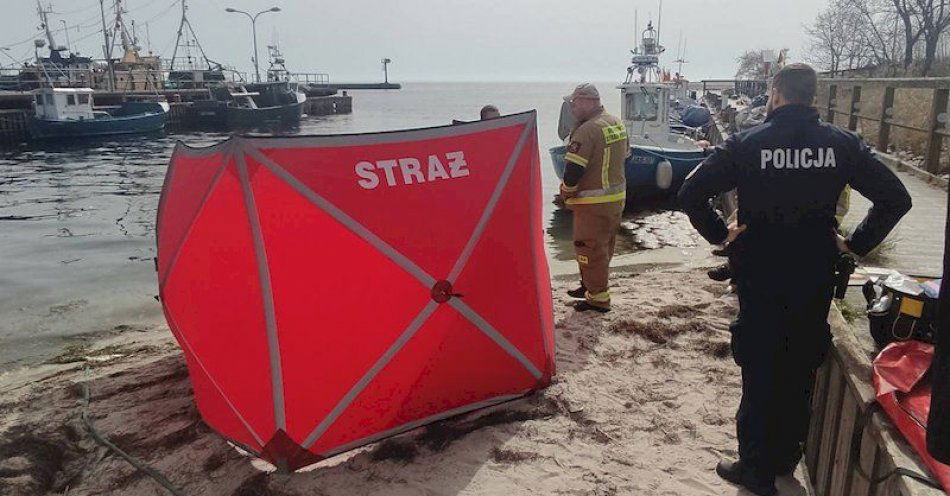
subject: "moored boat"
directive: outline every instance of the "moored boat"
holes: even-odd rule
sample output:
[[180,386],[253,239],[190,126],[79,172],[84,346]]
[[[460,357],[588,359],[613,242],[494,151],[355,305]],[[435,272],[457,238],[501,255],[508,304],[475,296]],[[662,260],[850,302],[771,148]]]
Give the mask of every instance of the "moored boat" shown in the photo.
[[93,90],[89,88],[41,88],[33,91],[34,99],[34,114],[28,121],[28,129],[31,139],[62,139],[125,134],[145,133],[163,130],[170,105],[163,101],[149,102],[128,102],[103,110],[96,110],[93,106]]
[[219,85],[211,88],[211,100],[195,102],[192,108],[194,122],[200,125],[233,128],[249,128],[275,122],[294,124],[300,121],[307,96],[297,88],[296,83],[284,81],[275,82]]
[[[621,92],[621,103],[620,116],[626,128],[632,149],[624,165],[627,183],[628,201],[640,199],[661,199],[674,195],[690,172],[701,162],[704,156],[703,151],[691,137],[670,127],[670,98],[671,86],[659,79],[658,57],[664,48],[659,45],[653,25],[649,23],[638,49],[632,51],[633,57],[625,82],[617,87]],[[575,123],[566,102],[562,108],[559,137],[566,140]],[[550,149],[555,172],[562,179],[565,166],[566,145]]]

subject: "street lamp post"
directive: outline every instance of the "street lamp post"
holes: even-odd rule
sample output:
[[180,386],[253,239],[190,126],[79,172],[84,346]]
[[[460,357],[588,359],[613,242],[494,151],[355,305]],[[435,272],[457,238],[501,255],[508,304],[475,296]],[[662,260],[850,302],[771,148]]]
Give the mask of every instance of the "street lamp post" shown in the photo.
[[225,11],[231,13],[240,13],[246,15],[251,20],[252,26],[252,31],[254,50],[254,61],[256,82],[260,82],[259,65],[259,60],[256,35],[256,20],[261,15],[268,12],[278,12],[282,9],[276,6],[269,9],[259,12],[253,16],[247,12],[231,8],[226,8]]

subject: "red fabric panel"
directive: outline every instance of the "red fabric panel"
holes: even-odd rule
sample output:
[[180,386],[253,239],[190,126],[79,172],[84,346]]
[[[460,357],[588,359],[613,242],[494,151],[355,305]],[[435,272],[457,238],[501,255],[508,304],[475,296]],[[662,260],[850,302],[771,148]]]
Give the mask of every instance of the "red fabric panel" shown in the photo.
[[468,321],[446,304],[442,304],[419,331],[355,400],[351,405],[310,449],[317,453],[328,452],[339,446],[445,411],[505,394],[515,394],[530,389],[536,381],[521,364],[506,353]]
[[210,426],[230,439],[235,441],[252,450],[260,450],[262,447],[240,420],[236,411],[230,406],[191,353],[185,351],[184,353],[198,409],[203,418]]
[[933,358],[933,345],[916,341],[892,342],[880,352],[873,362],[873,379],[878,401],[901,433],[914,449],[946,491],[950,491],[950,466],[936,460],[927,452],[926,437],[926,427],[931,401],[931,386],[928,380],[923,380]]
[[[217,383],[249,424],[266,440],[275,431],[266,329],[254,245],[239,181],[233,163],[228,168],[195,221],[194,227],[180,249],[181,253],[169,276],[163,294],[164,304],[192,348]],[[214,399],[206,396],[207,388],[196,389],[196,398],[208,423],[217,429],[230,414],[210,406]],[[220,429],[228,437],[239,438],[240,433]]]
[[[209,189],[222,163],[222,155],[214,155],[193,157],[184,152],[175,154],[164,188],[158,214],[158,265],[160,281],[164,279],[170,264]],[[173,197],[173,201],[165,201]]]
[[[549,329],[542,329],[542,321],[538,311],[538,302],[542,297],[550,301],[550,280],[548,274],[538,274],[534,259],[524,251],[529,250],[542,226],[530,224],[532,204],[524,199],[526,192],[533,191],[532,178],[532,161],[537,158],[526,148],[478,244],[454,287],[455,291],[463,295],[462,300],[490,323],[543,372],[551,370],[544,343],[544,334]],[[505,274],[501,280],[498,274]]]
[[428,289],[382,254],[292,189],[283,181],[248,159],[269,262],[279,334],[283,368],[288,434],[299,444],[398,337],[430,299]]
[[531,249],[534,255],[535,277],[535,284],[538,289],[538,304],[546,353],[549,367],[541,370],[547,374],[538,386],[542,388],[549,386],[551,379],[556,373],[553,298],[551,284],[551,278],[547,261],[546,244],[543,225],[541,204],[544,200],[542,185],[538,143],[536,133],[532,133],[526,151],[534,156],[531,160],[532,176],[532,183],[529,189],[531,196],[531,212],[529,230],[532,234]]
[[[299,148],[274,148],[266,138],[241,139],[224,148],[244,158],[259,224],[251,224],[234,159],[214,186],[214,157],[199,158],[176,152],[163,194],[159,217],[159,266],[169,273],[161,294],[170,325],[185,349],[202,418],[223,435],[261,451],[234,411],[239,412],[267,446],[265,457],[295,466],[308,460],[299,447],[434,299],[430,286],[393,260],[393,254],[354,233],[357,228],[320,207],[245,150],[250,146],[262,150],[278,167],[314,191],[437,280],[447,279],[471,236],[531,116],[517,116],[498,130],[474,131],[465,125],[451,128],[453,135],[430,139],[366,145],[367,137],[356,137],[351,145],[329,146],[303,138]],[[328,453],[402,426],[492,398],[518,394],[547,385],[554,370],[552,301],[542,232],[540,171],[536,134],[532,122],[524,148],[491,218],[452,290],[543,372],[537,380],[521,363],[450,306],[451,292],[436,296],[442,304],[342,412],[310,449],[313,454]],[[270,352],[264,302],[272,298],[282,390],[287,434],[276,429]],[[418,160],[417,168],[393,166],[393,186],[379,163],[407,158]],[[374,187],[361,187],[359,163],[368,164],[377,175]],[[452,152],[464,152],[466,174],[452,174]],[[430,177],[429,156],[435,156],[444,177]],[[265,295],[259,266],[272,285]],[[260,227],[260,245],[255,247],[254,227]],[[278,139],[282,147],[295,139]]]
[[[268,149],[263,145],[262,152],[315,191],[409,258],[436,279],[445,279],[467,243],[524,127],[518,126],[455,138],[403,143],[316,149]],[[395,186],[388,186],[385,170],[377,173],[381,184],[368,191],[359,185],[355,167],[361,161],[376,162],[410,157],[420,160],[424,178],[428,178],[428,157],[435,154],[447,172],[451,173],[446,154],[463,150],[469,176],[446,179],[436,179],[430,182],[405,184],[400,167],[394,170]]]

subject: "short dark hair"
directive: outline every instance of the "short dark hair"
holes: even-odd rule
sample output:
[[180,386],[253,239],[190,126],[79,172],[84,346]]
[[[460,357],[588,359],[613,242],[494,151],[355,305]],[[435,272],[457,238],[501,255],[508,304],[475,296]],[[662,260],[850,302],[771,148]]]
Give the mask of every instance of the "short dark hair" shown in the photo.
[[817,91],[817,74],[815,70],[807,64],[801,63],[794,63],[785,66],[776,73],[773,77],[772,83],[773,89],[778,91],[789,103],[812,105]]
[[485,105],[480,111],[480,117],[482,120],[486,119],[489,112],[494,112],[500,114],[499,109],[494,105]]

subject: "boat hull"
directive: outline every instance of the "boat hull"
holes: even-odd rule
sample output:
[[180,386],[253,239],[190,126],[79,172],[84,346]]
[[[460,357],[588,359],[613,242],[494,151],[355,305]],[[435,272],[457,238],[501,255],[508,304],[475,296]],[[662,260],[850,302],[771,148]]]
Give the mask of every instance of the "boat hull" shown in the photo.
[[167,118],[167,112],[157,112],[134,115],[127,115],[110,118],[63,121],[57,121],[32,118],[28,120],[28,129],[31,139],[36,140],[61,139],[130,134],[141,134],[159,131],[165,127]]
[[[660,200],[673,197],[678,191],[686,177],[705,157],[701,150],[689,151],[662,149],[655,149],[643,147],[631,146],[631,153],[625,162],[625,173],[627,185],[628,202],[632,200]],[[558,178],[563,179],[565,165],[566,147],[560,146],[549,149],[553,165]],[[657,177],[664,174],[658,172],[663,167],[668,167],[662,162],[669,162],[669,168],[672,173],[672,177],[667,187],[662,187],[665,179]]]
[[253,109],[233,106],[223,102],[197,102],[192,110],[193,114],[192,122],[198,125],[232,128],[251,128],[274,122],[291,123],[299,122],[303,114],[303,102],[270,107]]

